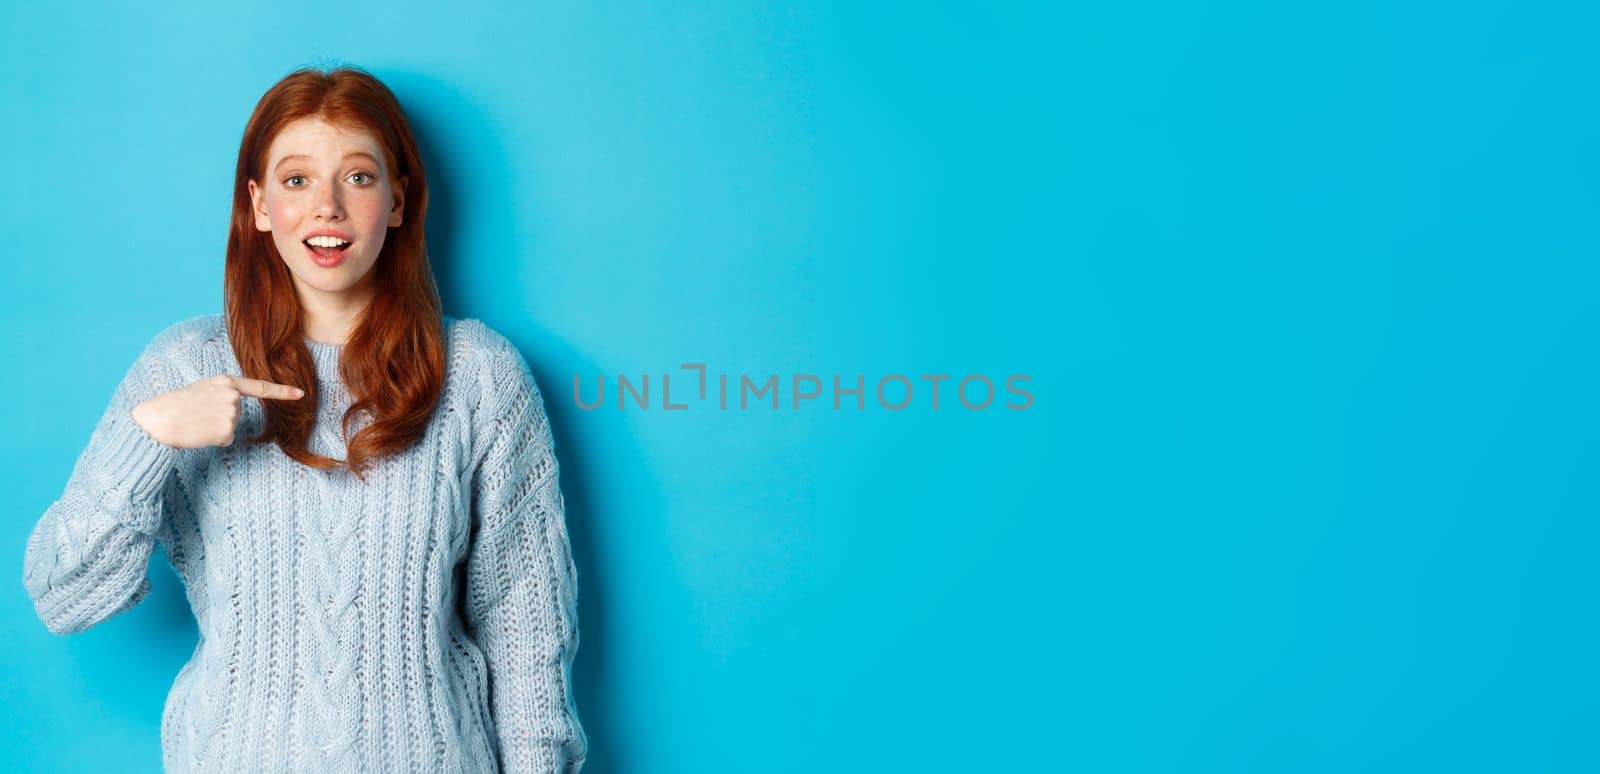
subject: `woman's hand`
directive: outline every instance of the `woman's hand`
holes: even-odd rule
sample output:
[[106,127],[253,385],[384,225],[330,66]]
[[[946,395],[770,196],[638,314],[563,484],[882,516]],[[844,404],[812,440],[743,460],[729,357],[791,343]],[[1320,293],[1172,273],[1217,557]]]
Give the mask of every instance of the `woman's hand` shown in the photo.
[[247,395],[263,399],[294,400],[305,396],[301,388],[227,374],[205,378],[178,389],[159,394],[133,407],[130,412],[135,422],[151,437],[162,444],[179,448],[195,448],[229,445],[233,443],[241,406],[241,397]]

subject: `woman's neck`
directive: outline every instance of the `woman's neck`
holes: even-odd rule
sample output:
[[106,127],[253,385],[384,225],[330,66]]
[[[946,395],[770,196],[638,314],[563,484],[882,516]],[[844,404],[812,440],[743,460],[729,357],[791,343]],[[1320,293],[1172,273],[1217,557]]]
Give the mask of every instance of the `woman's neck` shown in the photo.
[[342,345],[349,337],[372,296],[371,287],[341,293],[302,293],[301,301],[304,335],[314,341],[327,344]]

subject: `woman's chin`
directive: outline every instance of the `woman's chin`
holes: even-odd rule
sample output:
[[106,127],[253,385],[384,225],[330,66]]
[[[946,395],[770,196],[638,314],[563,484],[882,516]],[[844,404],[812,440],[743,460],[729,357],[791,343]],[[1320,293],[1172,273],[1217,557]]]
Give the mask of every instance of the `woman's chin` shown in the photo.
[[293,272],[298,285],[304,288],[327,294],[334,294],[350,292],[360,288],[367,276],[366,274],[358,275],[354,273],[353,268],[348,262],[330,269],[317,266],[312,266]]

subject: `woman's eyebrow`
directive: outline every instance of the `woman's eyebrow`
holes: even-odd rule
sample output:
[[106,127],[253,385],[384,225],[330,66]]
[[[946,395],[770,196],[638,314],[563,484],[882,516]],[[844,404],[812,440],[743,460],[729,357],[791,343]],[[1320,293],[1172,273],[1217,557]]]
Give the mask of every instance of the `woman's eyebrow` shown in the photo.
[[[274,168],[275,170],[281,167],[285,163],[291,160],[298,159],[310,159],[311,157],[305,154],[292,154],[282,158]],[[360,151],[345,154],[344,159],[349,159],[353,157],[363,157],[376,165],[377,159],[368,153]]]

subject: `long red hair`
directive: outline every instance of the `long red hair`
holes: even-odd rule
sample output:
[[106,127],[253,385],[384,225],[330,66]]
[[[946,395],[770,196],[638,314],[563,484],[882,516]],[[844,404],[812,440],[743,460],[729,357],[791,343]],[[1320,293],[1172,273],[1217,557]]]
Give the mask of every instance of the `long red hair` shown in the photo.
[[[411,127],[393,93],[375,77],[355,67],[341,67],[325,72],[312,68],[297,69],[269,89],[259,101],[247,124],[239,151],[224,278],[224,314],[228,334],[243,376],[308,387],[305,397],[294,401],[262,400],[266,418],[261,433],[246,440],[252,444],[274,441],[289,458],[326,471],[343,465],[360,478],[373,461],[405,450],[425,433],[430,416],[442,393],[446,372],[442,306],[426,250],[424,224],[429,190]],[[343,461],[310,452],[307,447],[317,414],[315,362],[304,340],[303,314],[290,272],[269,233],[256,230],[247,181],[263,184],[269,144],[287,123],[314,116],[345,129],[364,129],[380,142],[393,178],[407,177],[402,226],[390,228],[373,267],[377,293],[361,314],[344,347],[339,372],[354,400],[341,421],[348,457]],[[351,438],[350,430],[362,411],[373,420]]]

